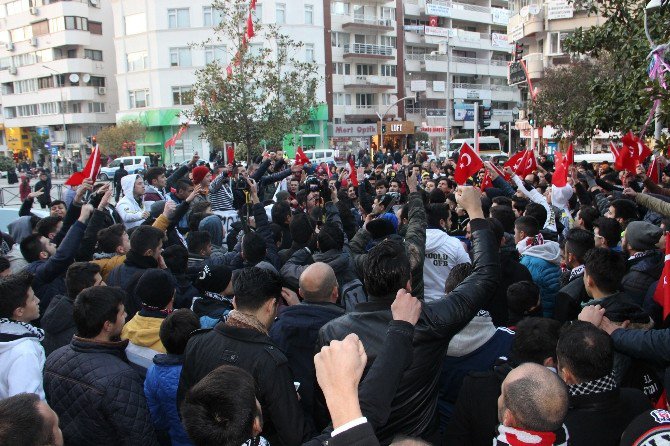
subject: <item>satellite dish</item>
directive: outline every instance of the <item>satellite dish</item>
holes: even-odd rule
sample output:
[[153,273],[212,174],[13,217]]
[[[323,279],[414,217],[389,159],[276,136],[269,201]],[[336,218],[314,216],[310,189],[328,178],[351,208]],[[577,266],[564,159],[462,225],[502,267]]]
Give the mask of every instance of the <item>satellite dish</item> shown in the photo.
[[83,82],[85,83],[89,83],[91,78],[92,77],[88,74],[84,74],[82,77]]
[[69,78],[70,82],[74,84],[78,83],[80,78],[79,79],[79,75],[75,73],[74,73],[69,76]]

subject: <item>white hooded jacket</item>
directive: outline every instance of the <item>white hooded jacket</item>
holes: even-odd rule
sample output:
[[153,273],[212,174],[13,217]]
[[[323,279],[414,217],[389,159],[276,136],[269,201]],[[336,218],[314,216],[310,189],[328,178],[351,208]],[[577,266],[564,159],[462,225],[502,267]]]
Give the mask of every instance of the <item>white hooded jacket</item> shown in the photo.
[[459,239],[448,235],[447,233],[440,229],[426,229],[426,241],[425,258],[423,271],[424,277],[424,298],[427,303],[444,297],[444,288],[445,282],[452,268],[457,265],[463,263],[471,263],[470,259]]
[[131,175],[127,175],[121,178],[121,185],[124,195],[119,201],[116,206],[116,210],[123,221],[126,229],[130,229],[140,225],[145,219],[142,214],[145,212],[144,202],[142,198],[141,201],[142,204],[138,203],[133,194],[135,179],[140,175],[134,174]]
[[[16,323],[0,323],[0,335],[3,339],[0,343],[0,400],[22,393],[36,393],[43,401],[45,397],[43,387],[43,370],[46,358],[45,352],[38,338],[32,335],[31,331]],[[6,338],[12,340],[4,340]]]

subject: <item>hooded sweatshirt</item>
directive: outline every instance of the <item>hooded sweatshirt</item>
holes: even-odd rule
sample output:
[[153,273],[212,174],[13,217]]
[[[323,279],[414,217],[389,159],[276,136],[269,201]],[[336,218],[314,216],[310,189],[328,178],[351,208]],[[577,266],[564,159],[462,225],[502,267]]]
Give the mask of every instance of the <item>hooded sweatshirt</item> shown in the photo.
[[444,288],[445,282],[452,268],[457,265],[463,263],[471,263],[470,259],[462,245],[459,239],[448,235],[446,232],[440,229],[430,228],[426,230],[426,239],[425,260],[423,268],[424,286],[424,298],[427,303],[444,297]]
[[568,203],[574,192],[571,186],[567,185],[563,187],[552,186],[551,191],[552,205],[558,208],[558,217],[561,223],[564,227],[563,236],[567,235],[567,231],[574,226],[574,221],[570,212],[569,209]]
[[22,216],[7,225],[10,236],[14,239],[15,242],[10,251],[6,254],[6,258],[10,261],[10,269],[12,274],[18,273],[26,267],[28,263],[24,258],[20,250],[20,243],[23,239],[32,234],[31,216]]
[[124,225],[127,230],[140,225],[145,219],[143,216],[145,209],[143,198],[141,198],[139,203],[134,197],[133,192],[136,179],[139,175],[135,174],[124,176],[121,180],[121,186],[124,193],[124,197],[120,199],[116,206],[116,210],[123,221]]
[[529,237],[520,241],[517,245],[517,249],[521,255],[520,263],[527,267],[532,277],[534,282],[540,289],[540,294],[544,317],[553,317],[555,303],[557,294],[560,289],[560,278],[561,274],[560,263],[560,247],[558,243],[552,241],[544,240],[541,235],[534,237]]
[[43,401],[45,397],[42,374],[46,358],[44,350],[40,342],[44,335],[43,331],[29,324],[0,318],[0,400],[22,393],[36,393]]

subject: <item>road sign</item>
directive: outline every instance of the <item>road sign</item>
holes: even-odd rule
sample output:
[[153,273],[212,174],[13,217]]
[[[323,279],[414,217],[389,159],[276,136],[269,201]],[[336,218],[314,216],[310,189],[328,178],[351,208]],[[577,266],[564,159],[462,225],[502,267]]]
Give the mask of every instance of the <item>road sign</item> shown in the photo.
[[523,61],[519,61],[510,63],[509,68],[508,81],[509,85],[517,85],[522,83],[527,82],[527,76],[525,67]]

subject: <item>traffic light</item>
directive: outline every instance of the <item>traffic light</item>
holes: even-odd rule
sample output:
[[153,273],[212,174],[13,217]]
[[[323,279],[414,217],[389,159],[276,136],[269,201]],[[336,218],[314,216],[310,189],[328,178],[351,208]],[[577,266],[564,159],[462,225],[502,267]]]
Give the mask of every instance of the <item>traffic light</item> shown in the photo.
[[534,127],[535,123],[535,121],[534,117],[532,113],[528,113],[528,122],[531,127]]
[[386,124],[382,124],[381,128],[381,132],[384,133],[386,133]]
[[488,106],[480,104],[478,106],[478,125],[479,129],[483,129],[491,125],[491,106]]
[[485,128],[484,127],[484,107],[481,103],[477,105],[478,109],[478,126],[480,130]]
[[516,44],[515,42],[514,55],[514,59],[516,62],[521,61],[523,57],[524,47],[523,43],[517,42]]

